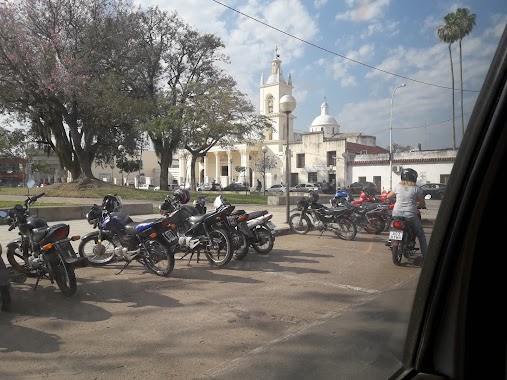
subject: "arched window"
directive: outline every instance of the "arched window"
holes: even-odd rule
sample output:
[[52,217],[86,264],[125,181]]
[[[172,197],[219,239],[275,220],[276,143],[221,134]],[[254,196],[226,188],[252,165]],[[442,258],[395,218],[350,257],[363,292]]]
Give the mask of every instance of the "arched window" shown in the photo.
[[268,113],[273,113],[274,111],[273,107],[274,99],[272,95],[268,96]]

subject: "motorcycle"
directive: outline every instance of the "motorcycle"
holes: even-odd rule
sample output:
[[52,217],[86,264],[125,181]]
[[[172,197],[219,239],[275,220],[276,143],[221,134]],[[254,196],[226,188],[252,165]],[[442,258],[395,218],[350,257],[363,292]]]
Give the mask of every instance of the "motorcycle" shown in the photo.
[[[242,260],[247,254],[250,246],[259,254],[266,254],[270,252],[274,246],[275,236],[275,225],[270,221],[273,215],[266,210],[251,212],[245,215],[245,210],[231,212],[231,217],[238,216],[236,221],[229,218],[229,231],[234,227],[236,231],[230,232],[233,234],[239,234],[242,236],[236,237],[237,245],[236,243],[233,258],[237,260]],[[201,214],[207,211],[206,203],[207,195],[200,195],[193,202],[194,206]]]
[[[200,263],[200,255],[202,251],[210,264],[217,267],[225,266],[233,258],[234,246],[227,225],[227,221],[235,207],[229,204],[221,202],[222,196],[217,197],[214,210],[201,214],[193,207],[185,204],[191,199],[188,190],[177,190],[172,197],[166,196],[164,202],[159,206],[166,228],[162,234],[167,243],[184,254],[177,259],[183,259],[190,255],[187,266],[191,265],[192,258],[196,255],[196,262]],[[236,220],[236,216],[231,218]]]
[[359,205],[348,204],[344,206],[350,207],[353,211],[352,220],[356,225],[357,227],[362,229],[366,232],[372,234],[379,234],[386,230],[386,219],[390,217],[387,214],[389,209],[389,205],[378,203],[365,202]]
[[82,267],[88,265],[87,260],[80,259],[76,254],[70,242],[81,239],[79,235],[69,236],[70,228],[68,224],[62,223],[49,226],[43,217],[35,215],[30,215],[30,208],[40,197],[45,196],[45,192],[25,199],[24,206],[18,204],[8,211],[7,223],[10,231],[18,227],[20,237],[7,243],[7,259],[14,271],[30,276],[38,277],[33,290],[37,288],[39,281],[43,278],[49,279],[53,285],[55,281],[63,295],[67,297],[74,295],[77,289],[77,282],[75,272],[75,267]]
[[[391,251],[393,263],[398,266],[401,264],[402,257],[409,258],[413,257],[414,255],[419,249],[415,247],[416,234],[413,229],[412,224],[403,217],[393,216],[390,225],[388,241],[385,244]],[[420,208],[419,206],[417,216],[421,219]]]
[[330,199],[331,208],[332,207],[336,207],[338,204],[348,202],[352,202],[354,201],[354,197],[348,192],[346,188],[339,188],[336,193],[334,197]]
[[129,215],[121,211],[121,198],[115,195],[108,194],[104,198],[101,206],[94,204],[86,215],[87,221],[96,230],[83,236],[78,247],[79,256],[87,259],[92,265],[104,265],[116,259],[125,260],[125,265],[115,274],[119,274],[134,260],[145,266],[153,273],[160,276],[168,276],[173,270],[175,263],[174,252],[159,232],[166,229],[164,220],[156,219],[150,219],[139,222],[134,222]]
[[311,191],[307,197],[304,197],[299,200],[295,209],[289,210],[292,214],[289,218],[289,226],[295,233],[302,234],[308,233],[313,226],[321,232],[321,236],[324,231],[331,231],[338,237],[344,240],[353,240],[357,233],[357,227],[352,220],[352,215],[353,211],[351,207],[340,205],[333,208],[329,208],[317,202],[319,198],[318,193]]

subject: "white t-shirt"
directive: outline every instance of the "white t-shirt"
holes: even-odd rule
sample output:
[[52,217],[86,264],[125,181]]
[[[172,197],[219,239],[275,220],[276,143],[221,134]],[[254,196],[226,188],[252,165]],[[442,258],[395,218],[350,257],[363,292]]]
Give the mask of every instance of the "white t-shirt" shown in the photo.
[[422,189],[418,186],[405,186],[398,183],[395,187],[394,192],[396,195],[396,201],[393,209],[392,216],[401,216],[412,217],[416,216],[417,212],[418,201],[417,200],[418,196],[422,195]]

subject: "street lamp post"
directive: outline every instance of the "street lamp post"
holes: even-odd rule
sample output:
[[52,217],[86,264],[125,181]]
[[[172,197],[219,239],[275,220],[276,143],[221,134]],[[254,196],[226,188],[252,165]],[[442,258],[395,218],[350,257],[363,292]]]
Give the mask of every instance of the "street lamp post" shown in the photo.
[[286,133],[286,163],[285,167],[286,173],[286,223],[289,224],[290,204],[289,186],[290,180],[290,162],[289,139],[289,122],[290,124],[289,116],[292,111],[296,108],[296,102],[295,98],[291,95],[284,95],[280,100],[280,111],[286,114],[287,118]]
[[393,167],[393,157],[392,136],[392,123],[393,107],[393,103],[394,95],[396,90],[401,87],[405,87],[407,85],[404,83],[399,86],[395,87],[392,93],[390,111],[390,125],[389,129],[390,133],[389,135],[390,145],[389,157],[390,165],[390,191],[394,190],[393,189],[392,185]]
[[266,154],[268,150],[268,147],[264,145],[261,149],[263,153],[263,179],[264,197],[266,194],[266,183],[265,179],[266,173]]
[[123,164],[124,160],[123,156],[125,149],[126,148],[122,145],[120,145],[118,146],[118,150],[120,153],[120,162],[121,180],[121,186],[125,185],[124,184],[123,169]]

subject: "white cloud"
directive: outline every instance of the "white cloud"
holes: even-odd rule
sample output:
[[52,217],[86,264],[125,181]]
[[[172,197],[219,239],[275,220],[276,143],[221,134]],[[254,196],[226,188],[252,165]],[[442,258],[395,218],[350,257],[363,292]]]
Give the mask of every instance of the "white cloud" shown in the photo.
[[390,0],[353,0],[347,1],[347,5],[352,8],[354,8],[343,13],[340,13],[335,16],[336,20],[341,20],[357,22],[370,21],[368,20],[376,19],[383,16],[385,8],[390,5]]

